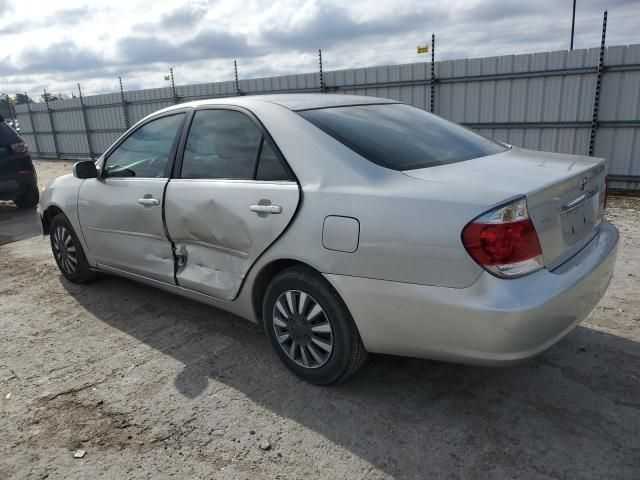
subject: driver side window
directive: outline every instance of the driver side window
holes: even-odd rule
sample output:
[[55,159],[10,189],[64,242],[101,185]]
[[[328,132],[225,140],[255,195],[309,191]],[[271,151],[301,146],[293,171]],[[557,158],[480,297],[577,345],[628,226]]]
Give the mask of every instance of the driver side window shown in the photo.
[[110,154],[105,163],[105,177],[131,177],[154,178],[164,178],[168,176],[167,166],[172,148],[183,121],[185,113],[180,113],[174,115],[163,117],[145,124],[137,129],[130,135]]

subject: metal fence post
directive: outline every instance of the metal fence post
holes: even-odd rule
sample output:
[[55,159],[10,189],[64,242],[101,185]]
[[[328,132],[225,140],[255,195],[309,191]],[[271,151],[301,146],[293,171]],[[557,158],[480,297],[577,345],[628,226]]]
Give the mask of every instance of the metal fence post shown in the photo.
[[171,85],[173,98],[174,104],[180,103],[177,95],[175,86],[173,69],[171,66],[170,71]]
[[9,110],[10,118],[14,125],[17,120],[16,115],[14,115],[14,106],[7,101]]
[[320,90],[322,93],[326,93],[326,89],[323,76],[323,70],[322,53],[321,49],[318,50],[319,54],[319,65],[320,85]]
[[607,17],[607,12],[605,9],[603,20],[601,43],[597,68],[597,73],[594,97],[593,109],[590,134],[589,147],[589,156],[593,156],[595,148],[595,142],[598,123],[598,116],[601,87],[601,83],[603,72],[606,31]]
[[48,93],[47,95],[46,89],[43,89],[45,102],[51,129],[52,139],[53,139],[54,153],[56,159],[60,159],[60,157],[56,133],[53,119],[53,115],[52,111],[50,107]]
[[432,33],[431,46],[431,70],[430,93],[430,112],[434,114],[435,100],[435,80],[436,82],[435,75],[435,34]]
[[120,94],[123,113],[123,117],[125,126],[125,130],[128,130],[130,126],[130,122],[128,112],[127,101],[126,103],[123,87],[122,80],[120,76],[119,78]]
[[576,7],[576,0],[573,0],[573,1],[572,24],[571,29],[570,50],[573,50],[574,42],[575,21]]
[[78,90],[84,127],[87,145],[90,159],[93,160],[94,158],[91,137],[88,122],[86,107],[84,103],[80,83],[78,83]]
[[238,61],[234,60],[234,71],[235,85],[235,89],[236,95],[242,95],[242,93],[240,90],[239,86],[238,73],[237,66],[237,62]]
[[33,115],[30,105],[29,98],[26,92],[24,94],[27,101],[26,106],[27,104],[27,109],[30,121],[36,149],[37,158],[41,158],[41,156],[38,139],[38,134]]

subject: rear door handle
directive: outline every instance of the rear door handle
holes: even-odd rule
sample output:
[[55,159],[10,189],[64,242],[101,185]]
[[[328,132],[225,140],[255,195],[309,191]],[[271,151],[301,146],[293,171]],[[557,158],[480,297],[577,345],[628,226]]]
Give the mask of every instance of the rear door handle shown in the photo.
[[282,212],[282,208],[280,206],[274,205],[252,205],[248,208],[252,211],[258,213],[264,213],[279,214]]
[[143,205],[147,205],[151,206],[160,204],[160,200],[153,198],[138,198],[138,203]]

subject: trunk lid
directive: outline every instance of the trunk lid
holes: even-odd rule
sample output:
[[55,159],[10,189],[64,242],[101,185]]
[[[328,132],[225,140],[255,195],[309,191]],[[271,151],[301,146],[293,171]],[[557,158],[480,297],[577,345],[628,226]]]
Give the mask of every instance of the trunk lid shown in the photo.
[[451,183],[461,188],[469,187],[486,192],[486,196],[479,203],[484,209],[483,200],[495,205],[523,195],[527,198],[529,214],[536,228],[543,253],[545,267],[551,270],[571,257],[592,239],[600,222],[600,200],[604,193],[604,185],[606,172],[604,159],[591,157],[532,151],[514,147],[509,150],[498,154],[443,166],[408,171],[402,172],[411,177],[426,180]]

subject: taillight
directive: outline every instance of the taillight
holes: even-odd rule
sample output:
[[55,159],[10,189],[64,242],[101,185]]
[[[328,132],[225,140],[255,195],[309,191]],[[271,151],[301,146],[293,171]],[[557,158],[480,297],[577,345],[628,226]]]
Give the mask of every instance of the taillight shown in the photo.
[[542,268],[543,264],[542,252],[536,230],[531,219],[528,214],[526,200],[523,198],[510,204],[488,212],[468,224],[462,231],[462,242],[468,252],[477,263],[490,272],[500,277],[515,277],[527,274]]
[[19,143],[11,144],[10,146],[13,152],[16,153],[25,153],[28,151],[28,147],[26,143],[21,142]]

